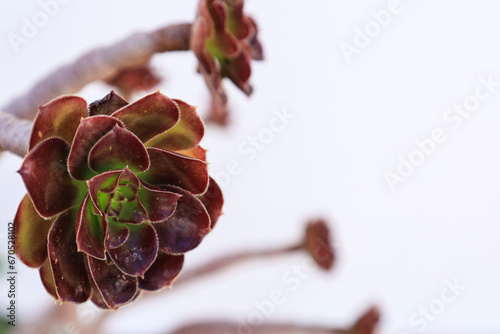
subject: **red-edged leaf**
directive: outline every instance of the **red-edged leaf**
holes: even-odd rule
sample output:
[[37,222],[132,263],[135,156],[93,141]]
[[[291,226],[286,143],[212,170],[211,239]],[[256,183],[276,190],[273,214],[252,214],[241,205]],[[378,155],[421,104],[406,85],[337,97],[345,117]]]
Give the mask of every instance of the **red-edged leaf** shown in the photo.
[[28,153],[24,160],[19,172],[23,179],[24,183],[36,209],[41,216],[48,218],[66,210],[78,204],[83,200],[86,190],[85,184],[72,179],[69,174],[66,163],[70,147],[65,141],[59,138],[50,138],[39,144]]
[[108,253],[117,267],[126,274],[132,276],[143,276],[156,258],[158,250],[158,242],[155,230],[148,222],[140,225],[133,225],[129,226],[130,234],[125,243],[120,247],[108,250]]
[[220,188],[214,179],[210,178],[209,186],[206,192],[202,195],[197,198],[204,204],[204,205],[210,217],[211,223],[210,229],[213,229],[219,218],[222,213],[222,209],[224,202],[223,194]]
[[89,260],[85,261],[86,269],[89,274],[91,289],[91,295],[90,299],[94,305],[95,305],[101,309],[106,310],[110,309],[104,300],[99,290],[96,285],[94,280],[92,277],[91,272],[89,266]]
[[125,185],[126,186],[130,186],[136,188],[140,187],[140,182],[139,178],[135,175],[135,173],[131,171],[128,167],[125,167],[120,175],[119,180],[119,185],[121,186]]
[[89,154],[89,167],[93,170],[100,173],[112,170],[122,169],[128,166],[132,171],[136,172],[145,171],[149,166],[149,159],[145,148],[141,141],[131,132],[121,127],[115,126],[111,131],[106,134],[94,145]]
[[250,96],[252,93],[252,88],[248,81],[251,75],[250,56],[242,52],[238,56],[234,58],[229,60],[228,63],[221,66],[221,75],[224,77],[229,77],[237,87],[241,89],[246,95]]
[[112,171],[99,174],[87,181],[87,183],[91,200],[98,212],[102,215],[106,212],[109,206],[111,199],[111,193],[115,191],[118,185],[119,177],[123,171],[119,170],[120,171]]
[[59,300],[59,298],[56,291],[55,283],[51,268],[49,259],[47,258],[41,267],[40,266],[39,272],[42,283],[46,290],[55,300]]
[[206,161],[207,161],[206,157],[206,153],[207,151],[203,148],[201,146],[197,145],[197,146],[189,150],[180,150],[176,152],[199,160]]
[[176,124],[179,118],[179,111],[174,101],[157,91],[140,99],[134,103],[127,105],[111,115],[121,120],[129,131],[133,132],[143,143],[157,135],[169,129]]
[[78,250],[84,252],[88,255],[104,260],[105,258],[105,251],[103,243],[107,228],[107,223],[105,217],[94,214],[95,209],[89,196],[87,196],[84,201],[81,207],[78,215],[76,239]]
[[76,96],[63,96],[55,99],[45,105],[40,107],[37,115],[34,121],[30,141],[30,149],[47,138],[58,137],[64,140],[67,144],[71,145],[77,129],[80,123],[81,119],[86,117],[88,113],[87,108],[87,104],[85,100]]
[[49,232],[48,241],[48,253],[56,287],[57,294],[62,301],[68,301],[78,303],[82,303],[90,298],[91,290],[89,279],[84,260],[87,256],[82,253],[78,252],[76,244],[76,223],[78,211],[76,208],[63,213],[57,218]]
[[99,260],[92,257],[88,257],[88,264],[91,275],[103,299],[109,308],[115,309],[131,301],[136,295],[138,288],[138,279],[127,275],[120,271],[110,259],[104,260]]
[[143,290],[152,291],[160,290],[165,287],[169,287],[180,273],[182,269],[184,261],[184,255],[170,255],[163,252],[159,251],[156,260],[146,272],[143,278],[139,278],[139,288]]
[[121,121],[112,117],[103,115],[96,116],[88,117],[82,120],[79,127],[78,127],[68,160],[68,168],[71,176],[79,180],[87,180],[97,174],[88,167],[88,160],[89,152],[98,140],[111,130],[117,125],[123,127]]
[[157,232],[159,242],[160,250],[170,254],[182,254],[198,246],[205,236],[210,230],[210,218],[202,202],[189,193],[180,189],[175,190],[169,187],[168,190],[177,191],[183,195],[178,201],[176,210],[170,218],[164,221],[153,225]]
[[108,250],[119,247],[124,244],[128,237],[130,232],[126,224],[119,223],[112,219],[108,219],[107,231],[104,243],[106,250]]
[[139,178],[143,181],[152,185],[172,185],[180,187],[189,191],[194,194],[201,194],[207,189],[209,178],[208,180],[207,164],[206,162],[160,149],[152,148],[147,148],[151,163],[150,167],[146,172],[138,174]]
[[41,267],[47,258],[47,238],[48,232],[53,223],[54,219],[47,220],[41,217],[36,210],[29,196],[25,195],[20,204],[14,219],[15,233],[15,251],[18,258],[26,265],[33,268]]
[[102,309],[109,309],[108,305],[107,305],[102,296],[93,279],[91,279],[91,291],[92,291],[90,299],[96,306]]
[[176,208],[178,199],[182,196],[178,194],[166,191],[141,188],[138,193],[141,202],[147,212],[148,220],[151,222],[159,222],[165,220],[172,215]]
[[147,147],[154,147],[173,151],[184,150],[188,150],[196,147],[203,137],[204,135],[204,124],[197,112],[195,107],[188,104],[180,100],[174,100],[178,105],[180,112],[180,120],[169,130],[153,138],[144,144]]

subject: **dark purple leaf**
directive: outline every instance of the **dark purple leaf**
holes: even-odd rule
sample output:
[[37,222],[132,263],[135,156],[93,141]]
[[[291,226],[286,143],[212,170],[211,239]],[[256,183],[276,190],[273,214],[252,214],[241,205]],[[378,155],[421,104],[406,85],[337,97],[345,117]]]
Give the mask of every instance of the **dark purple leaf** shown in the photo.
[[88,266],[92,277],[103,299],[109,308],[115,309],[131,301],[136,295],[138,288],[138,279],[127,275],[120,271],[110,259],[104,260],[99,260],[92,257],[88,257]]
[[126,274],[132,276],[143,276],[144,274],[155,260],[158,250],[158,242],[155,230],[148,222],[140,225],[133,225],[129,226],[130,234],[128,238],[124,244],[117,248],[112,249],[108,249],[108,253],[118,268]]
[[108,219],[107,232],[104,243],[106,250],[108,250],[119,247],[126,241],[129,236],[130,230],[129,232],[128,224],[124,224],[117,222],[113,219]]
[[85,183],[76,181],[69,176],[66,163],[70,147],[65,141],[59,138],[51,138],[42,142],[32,149],[25,158],[19,172],[22,177],[28,192],[38,213],[45,218],[49,218],[81,203],[85,195],[86,191]]
[[[202,202],[189,193],[180,189],[176,190],[183,195],[177,202],[177,208],[173,215],[168,220],[158,223],[152,225],[157,231],[160,249],[169,254],[182,254],[198,246],[205,236],[210,230],[210,218]],[[174,190],[170,186],[168,190]]]
[[204,205],[210,217],[211,223],[211,229],[213,229],[219,218],[222,213],[222,209],[224,202],[224,200],[222,192],[218,185],[214,179],[210,178],[209,186],[207,190],[204,194],[199,196],[198,198]]
[[46,260],[40,268],[39,271],[40,276],[42,283],[46,290],[55,300],[59,300],[59,297],[57,295],[54,279],[49,259],[47,258]]
[[148,218],[150,222],[158,222],[166,220],[174,211],[177,205],[177,202],[181,195],[167,191],[147,189],[148,188],[141,188],[138,193],[142,204],[147,212]]
[[184,263],[184,255],[169,255],[159,250],[156,260],[146,272],[143,278],[139,278],[139,288],[143,290],[154,291],[170,286],[181,271]]
[[78,303],[82,303],[90,298],[91,290],[89,279],[84,260],[87,256],[77,251],[75,225],[78,212],[76,208],[63,213],[57,218],[49,232],[48,241],[48,253],[56,287],[57,294],[62,301],[68,301]]
[[142,181],[155,186],[162,185],[174,185],[189,191],[194,194],[201,194],[206,190],[209,182],[206,162],[160,149],[152,148],[147,149],[149,154],[151,163],[149,170],[143,173],[137,174]]

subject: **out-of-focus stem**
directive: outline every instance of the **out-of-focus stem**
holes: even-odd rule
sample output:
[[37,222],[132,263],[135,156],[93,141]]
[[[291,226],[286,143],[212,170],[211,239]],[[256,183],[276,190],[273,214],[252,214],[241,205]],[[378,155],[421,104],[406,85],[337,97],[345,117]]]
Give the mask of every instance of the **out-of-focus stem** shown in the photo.
[[374,334],[380,318],[380,314],[377,308],[372,307],[362,314],[358,319],[351,327],[346,329],[319,327],[308,327],[299,325],[287,324],[265,324],[254,326],[244,322],[237,324],[235,323],[221,322],[201,323],[185,326],[170,334],[210,334],[233,333],[271,334]]
[[156,53],[171,51],[189,50],[190,46],[189,42],[191,29],[191,23],[183,23],[164,27],[152,32],[144,33],[136,33],[112,45],[95,49],[83,55],[72,63],[59,68],[37,82],[24,94],[16,98],[1,109],[20,118],[33,119],[36,114],[39,105],[45,104],[56,97],[65,94],[73,94],[78,92],[88,83],[99,80],[105,80],[111,78],[123,69],[144,64]]
[[[268,325],[252,328],[250,332],[247,330],[248,333],[257,334],[348,334],[350,331],[313,327],[304,327],[288,325]],[[233,333],[247,333],[242,329],[237,327],[239,326],[235,324],[219,323],[215,323],[211,324],[202,324],[189,326],[176,331],[171,334],[210,334]]]
[[181,283],[184,283],[194,279],[197,279],[239,263],[257,258],[267,258],[271,256],[277,256],[302,250],[308,252],[322,269],[327,270],[331,269],[333,265],[335,257],[334,251],[331,242],[329,229],[325,221],[321,220],[312,220],[306,226],[304,237],[297,243],[290,246],[265,250],[261,250],[245,251],[220,258],[212,261],[196,269],[182,273],[180,277],[175,282],[175,286]]
[[272,256],[277,256],[295,252],[303,249],[303,243],[281,248],[265,250],[249,251],[245,251],[220,258],[212,261],[196,269],[184,272],[175,282],[175,286],[196,279],[202,278],[205,276],[243,262],[257,258],[266,258]]

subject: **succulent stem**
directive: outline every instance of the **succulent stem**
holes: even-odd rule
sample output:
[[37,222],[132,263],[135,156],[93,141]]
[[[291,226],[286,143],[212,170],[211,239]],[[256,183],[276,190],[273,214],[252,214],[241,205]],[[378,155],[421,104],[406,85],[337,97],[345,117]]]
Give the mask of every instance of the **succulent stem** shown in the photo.
[[95,49],[83,55],[73,62],[57,69],[38,81],[24,94],[16,98],[2,108],[6,112],[14,115],[20,118],[33,119],[37,112],[39,105],[43,105],[60,95],[78,93],[86,84],[96,81],[109,79],[116,75],[122,69],[147,63],[155,53],[170,51],[176,51],[189,50],[189,41],[191,29],[191,24],[186,23],[182,24],[170,25],[151,32],[133,34],[123,40],[108,46]]
[[29,141],[32,126],[32,122],[26,120],[22,120],[4,112],[0,112],[0,151],[6,150],[23,157],[27,154]]
[[244,251],[217,259],[214,260],[200,267],[183,273],[175,282],[176,286],[180,284],[188,282],[194,279],[202,278],[207,275],[211,274],[243,262],[257,258],[267,258],[271,256],[277,256],[295,252],[303,249],[302,243],[299,244],[275,249],[261,250],[256,250]]

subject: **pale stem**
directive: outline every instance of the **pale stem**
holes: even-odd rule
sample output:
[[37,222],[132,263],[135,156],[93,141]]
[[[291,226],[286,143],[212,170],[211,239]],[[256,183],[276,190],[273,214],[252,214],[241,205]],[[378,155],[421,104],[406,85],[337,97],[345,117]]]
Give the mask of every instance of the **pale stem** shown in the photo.
[[0,151],[9,151],[22,157],[24,157],[28,151],[29,142],[32,126],[32,121],[22,120],[4,112],[0,112]]
[[35,83],[26,93],[19,96],[6,105],[1,109],[20,118],[33,119],[37,112],[39,105],[43,105],[60,95],[77,93],[86,85],[94,81],[110,79],[121,70],[130,67],[146,64],[156,52],[190,50],[190,40],[191,24],[185,23],[183,24],[170,25],[151,32],[143,33],[135,33],[121,41],[111,45],[95,49],[83,55],[72,63],[62,66]]

